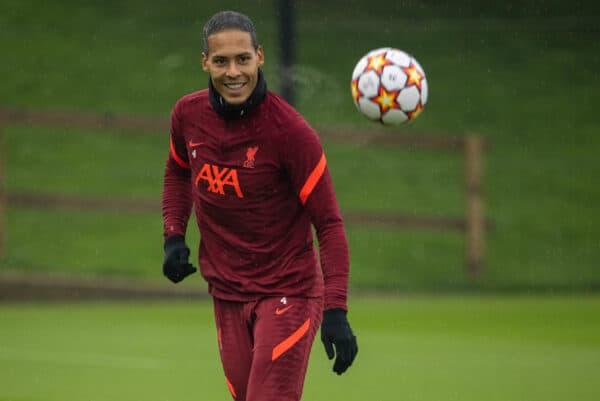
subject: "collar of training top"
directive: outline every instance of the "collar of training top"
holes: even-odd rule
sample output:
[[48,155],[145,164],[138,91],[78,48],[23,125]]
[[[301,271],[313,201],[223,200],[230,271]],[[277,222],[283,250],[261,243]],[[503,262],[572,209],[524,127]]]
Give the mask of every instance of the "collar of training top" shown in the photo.
[[225,119],[230,120],[238,119],[247,114],[263,102],[266,96],[267,90],[267,86],[261,69],[259,68],[257,84],[254,90],[245,102],[236,105],[228,103],[225,100],[214,87],[210,78],[209,79],[209,99],[213,109]]

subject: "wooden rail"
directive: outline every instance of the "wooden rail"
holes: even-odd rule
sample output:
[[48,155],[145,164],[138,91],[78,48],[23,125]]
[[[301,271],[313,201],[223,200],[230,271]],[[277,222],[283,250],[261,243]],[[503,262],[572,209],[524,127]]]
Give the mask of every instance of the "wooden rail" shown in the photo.
[[[345,132],[319,130],[321,138],[325,141],[335,141],[390,146],[408,147],[412,149],[422,149],[462,153],[464,157],[465,181],[465,215],[459,218],[434,216],[420,216],[362,211],[346,211],[343,218],[351,224],[396,226],[430,229],[459,230],[465,232],[465,270],[472,276],[477,276],[483,270],[486,225],[482,192],[483,162],[486,143],[481,137],[473,135],[465,136],[430,135],[420,133],[416,134],[400,134]],[[168,118],[135,115],[79,113],[21,110],[0,108],[0,136],[2,133],[2,127],[9,124],[109,130],[121,130],[127,132],[159,133],[163,134],[169,130]],[[40,208],[70,208],[116,210],[132,212],[160,212],[160,201],[143,199],[105,198],[50,194],[4,193],[5,166],[3,166],[5,151],[3,137],[0,137],[0,227],[5,227],[5,220],[7,204]],[[4,253],[4,229],[0,229],[0,256]]]

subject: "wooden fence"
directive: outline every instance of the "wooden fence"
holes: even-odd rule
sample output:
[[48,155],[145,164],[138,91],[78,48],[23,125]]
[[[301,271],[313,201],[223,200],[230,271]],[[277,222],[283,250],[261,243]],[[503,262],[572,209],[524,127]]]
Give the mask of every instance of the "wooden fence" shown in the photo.
[[[422,149],[453,152],[463,156],[465,172],[465,211],[463,217],[413,216],[415,215],[349,211],[344,212],[344,219],[350,223],[366,225],[383,225],[445,230],[455,230],[463,232],[465,237],[465,267],[468,274],[475,277],[482,271],[484,258],[486,223],[484,216],[484,205],[482,197],[482,168],[486,144],[481,137],[475,135],[463,136],[450,136],[415,134],[405,134],[343,133],[319,130],[320,136],[325,141],[335,141],[410,147],[412,149]],[[0,136],[5,125],[14,124],[67,128],[78,128],[152,132],[168,132],[168,119],[155,117],[109,114],[72,113],[20,110],[0,108]],[[0,148],[0,256],[4,254],[4,231],[7,205],[14,205],[40,208],[55,207],[71,207],[139,212],[160,212],[160,202],[141,199],[94,198],[68,195],[46,194],[8,193],[4,190],[4,179],[6,172],[4,161],[5,149]],[[5,141],[0,137],[0,147]]]

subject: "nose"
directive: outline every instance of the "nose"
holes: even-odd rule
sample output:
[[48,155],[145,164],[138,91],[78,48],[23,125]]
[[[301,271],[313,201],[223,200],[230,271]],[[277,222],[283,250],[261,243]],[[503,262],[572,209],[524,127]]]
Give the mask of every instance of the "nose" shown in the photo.
[[240,72],[237,65],[234,61],[233,61],[229,63],[226,73],[228,77],[236,77],[240,75]]

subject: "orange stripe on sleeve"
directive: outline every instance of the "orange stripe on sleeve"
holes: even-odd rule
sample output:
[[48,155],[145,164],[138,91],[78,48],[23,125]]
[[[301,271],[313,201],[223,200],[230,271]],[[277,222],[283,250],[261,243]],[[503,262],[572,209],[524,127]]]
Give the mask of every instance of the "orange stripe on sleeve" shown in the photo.
[[321,158],[309,176],[301,190],[299,195],[302,205],[305,205],[306,202],[322,175],[325,170],[326,164],[326,160],[325,155],[323,152]]
[[172,138],[170,140],[170,151],[172,156],[180,167],[189,169],[190,167],[189,163],[187,163],[184,161],[178,156],[173,143]]
[[235,389],[233,385],[226,376],[226,382],[229,389],[231,393],[234,398],[237,398],[237,395]]
[[283,341],[273,348],[272,355],[272,361],[274,361],[293,346],[308,332],[310,325],[310,319],[307,319],[302,326],[301,326],[291,335]]

